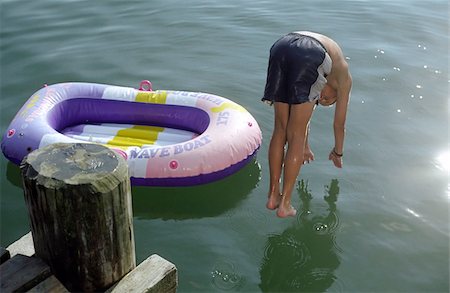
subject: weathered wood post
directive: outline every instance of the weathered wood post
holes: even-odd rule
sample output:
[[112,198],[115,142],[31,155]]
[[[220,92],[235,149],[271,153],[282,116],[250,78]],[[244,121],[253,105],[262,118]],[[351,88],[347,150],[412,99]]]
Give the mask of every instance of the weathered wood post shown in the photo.
[[65,144],[57,143],[32,152],[21,163],[25,199],[30,217],[31,227],[36,255],[44,260],[58,279],[71,291],[92,291],[105,290],[121,278],[136,266],[132,216],[131,188],[126,162],[122,157],[106,147],[93,144]]

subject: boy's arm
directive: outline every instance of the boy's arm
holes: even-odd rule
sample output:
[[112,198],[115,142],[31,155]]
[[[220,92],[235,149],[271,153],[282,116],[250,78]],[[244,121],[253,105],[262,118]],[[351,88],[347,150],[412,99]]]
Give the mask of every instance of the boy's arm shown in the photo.
[[334,147],[330,154],[330,158],[333,162],[336,167],[341,168],[342,166],[342,158],[338,155],[342,155],[344,151],[345,125],[346,118],[348,106],[352,84],[352,79],[350,74],[348,70],[348,66],[345,62],[341,69],[342,70],[339,75],[337,94],[338,98],[335,107],[336,105],[333,127],[334,131],[335,143]]

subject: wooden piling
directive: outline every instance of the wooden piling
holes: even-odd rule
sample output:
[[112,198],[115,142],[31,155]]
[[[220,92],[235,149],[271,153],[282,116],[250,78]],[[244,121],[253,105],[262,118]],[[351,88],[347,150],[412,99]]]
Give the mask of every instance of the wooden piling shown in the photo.
[[124,159],[108,148],[93,144],[65,144],[57,143],[32,152],[24,160],[21,165],[25,199],[30,216],[31,228],[36,256],[44,260],[58,279],[71,291],[96,291],[105,290],[119,280],[136,266],[132,216],[131,190],[127,166]]

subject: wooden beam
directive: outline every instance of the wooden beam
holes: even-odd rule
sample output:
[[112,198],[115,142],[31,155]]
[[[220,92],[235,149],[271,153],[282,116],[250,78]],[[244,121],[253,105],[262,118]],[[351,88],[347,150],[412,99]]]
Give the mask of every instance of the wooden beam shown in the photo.
[[110,293],[132,292],[139,293],[175,293],[178,283],[177,270],[174,264],[166,260],[158,255],[154,254],[149,257],[135,268],[135,269],[120,280],[117,284],[110,288],[107,292]]
[[41,259],[18,254],[0,266],[0,290],[2,293],[11,292],[23,292],[29,290],[37,284],[51,275],[50,268]]
[[27,293],[69,293],[69,292],[54,275],[52,275],[46,279],[28,291]]
[[28,256],[33,256],[35,253],[32,235],[31,232],[30,232],[25,235],[7,247],[7,249],[10,253],[11,257],[13,257],[18,254],[20,254]]

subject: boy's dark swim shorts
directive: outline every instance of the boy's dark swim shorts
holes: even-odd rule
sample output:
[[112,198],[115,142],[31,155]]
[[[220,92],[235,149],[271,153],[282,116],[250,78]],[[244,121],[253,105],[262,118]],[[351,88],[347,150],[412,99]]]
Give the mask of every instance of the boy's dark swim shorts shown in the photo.
[[321,91],[326,83],[326,75],[330,74],[332,62],[325,48],[319,41],[312,37],[296,33],[289,33],[275,42],[271,48],[264,96],[261,100],[271,104],[274,102],[281,102],[291,104],[298,104],[319,99]]

